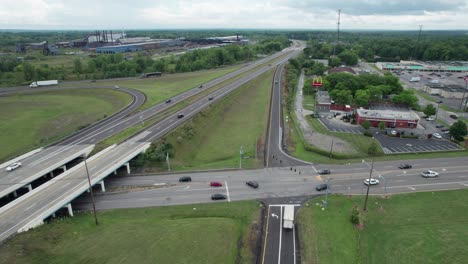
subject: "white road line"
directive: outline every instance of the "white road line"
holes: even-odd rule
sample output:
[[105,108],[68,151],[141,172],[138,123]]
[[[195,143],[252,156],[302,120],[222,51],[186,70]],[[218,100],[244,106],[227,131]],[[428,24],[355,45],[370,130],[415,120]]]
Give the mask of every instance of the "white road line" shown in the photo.
[[275,204],[273,205],[269,205],[269,207],[283,207],[287,205],[300,206],[300,204]]
[[295,239],[295,227],[293,224],[293,248],[294,262],[292,263],[296,264],[296,254]]
[[282,263],[281,262],[281,248],[282,244],[281,246],[282,240],[282,227],[283,215],[282,217],[283,210],[282,212],[283,206],[281,206],[280,209],[280,219],[279,223],[280,225],[279,230],[280,234],[279,239],[279,243],[278,260],[278,264]]
[[33,204],[25,209],[24,211],[27,211],[36,205],[36,203]]
[[417,189],[416,188],[408,186],[409,189],[413,191]]
[[230,196],[228,186],[227,181],[225,181],[225,185],[227,194],[228,202],[232,201],[230,200]]

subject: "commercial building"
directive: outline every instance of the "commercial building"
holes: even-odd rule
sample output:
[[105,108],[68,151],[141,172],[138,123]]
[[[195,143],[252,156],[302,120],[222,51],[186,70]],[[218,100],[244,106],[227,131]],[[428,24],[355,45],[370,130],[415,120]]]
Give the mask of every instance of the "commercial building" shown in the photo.
[[379,69],[384,70],[397,71],[401,70],[414,71],[419,71],[442,72],[468,72],[468,62],[449,62],[445,63],[439,62],[430,62],[408,61],[400,61],[399,63],[385,62],[377,62],[376,65]]
[[403,111],[381,110],[375,110],[363,109],[359,108],[361,109],[356,109],[356,119],[358,124],[362,124],[366,120],[370,121],[372,127],[378,127],[379,123],[384,122],[386,127],[405,128],[416,128],[420,119],[414,112],[410,111]]
[[183,45],[185,39],[161,39],[159,40],[154,40],[146,42],[130,44],[122,45],[104,46],[96,48],[96,53],[102,53],[107,54],[127,52],[133,52],[145,50],[155,49],[173,46]]
[[424,84],[423,88],[424,89],[422,90],[431,95],[438,95],[444,98],[449,98],[462,99],[465,95],[466,91],[464,87],[458,85],[454,85],[432,84]]

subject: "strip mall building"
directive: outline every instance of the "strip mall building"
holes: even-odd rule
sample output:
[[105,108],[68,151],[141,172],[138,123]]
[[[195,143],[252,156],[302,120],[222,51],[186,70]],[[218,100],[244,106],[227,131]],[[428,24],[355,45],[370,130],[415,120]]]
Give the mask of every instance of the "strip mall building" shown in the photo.
[[377,110],[361,109],[356,109],[356,119],[358,124],[362,124],[366,120],[370,121],[372,127],[378,127],[380,122],[384,122],[386,127],[405,128],[416,128],[420,119],[414,112],[408,111]]

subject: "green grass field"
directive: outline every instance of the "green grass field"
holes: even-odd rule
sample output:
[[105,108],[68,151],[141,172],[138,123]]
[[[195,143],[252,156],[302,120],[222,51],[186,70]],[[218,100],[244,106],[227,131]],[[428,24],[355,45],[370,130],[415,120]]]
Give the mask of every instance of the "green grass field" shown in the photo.
[[0,145],[2,149],[0,153],[0,160],[4,160],[24,153],[34,148],[45,145],[65,136],[77,130],[82,127],[95,122],[118,111],[130,103],[131,97],[125,93],[106,89],[81,89],[75,90],[59,91],[9,96],[5,97],[0,97],[0,129],[2,132],[0,138]]
[[200,71],[187,73],[173,74],[164,74],[163,77],[139,79],[108,81],[99,81],[95,83],[90,83],[89,85],[114,85],[136,89],[142,91],[147,96],[147,100],[143,107],[146,108],[158,103],[165,101],[166,99],[191,89],[209,81],[217,78],[239,69],[242,67],[240,66],[231,66],[212,70]]
[[466,202],[468,198],[468,190],[417,193],[394,195],[387,199],[370,196],[367,213],[361,213],[364,225],[361,229],[354,227],[350,221],[351,210],[355,206],[362,208],[365,196],[354,196],[350,198],[343,196],[329,196],[328,210],[323,211],[316,205],[323,197],[316,198],[309,202],[307,207],[302,207],[297,218],[301,240],[302,258],[302,263],[366,263],[393,264],[432,263],[436,264],[445,263],[466,263],[468,256],[468,206]]
[[[208,108],[167,136],[166,140],[172,143],[175,148],[175,156],[171,161],[171,168],[177,170],[186,170],[216,168],[235,168],[239,166],[239,154],[241,145],[245,155],[252,158],[243,158],[243,168],[252,168],[258,165],[257,159],[253,158],[255,151],[256,139],[260,139],[264,133],[268,119],[269,103],[272,81],[273,71],[269,71],[255,79]],[[166,164],[152,164],[154,170],[165,168]]]
[[56,221],[19,235],[0,246],[0,263],[55,263],[59,264],[88,263],[188,263],[192,264],[229,263],[254,263],[257,238],[258,225],[260,216],[258,202],[250,201],[244,201],[164,207],[113,210],[98,212],[99,226],[95,226],[92,213],[84,213],[76,215],[72,218]]

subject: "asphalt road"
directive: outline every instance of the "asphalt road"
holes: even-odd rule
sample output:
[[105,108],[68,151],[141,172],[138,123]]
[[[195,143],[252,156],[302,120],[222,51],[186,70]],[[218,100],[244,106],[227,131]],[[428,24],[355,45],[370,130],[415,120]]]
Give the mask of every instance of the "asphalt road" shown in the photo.
[[[369,175],[371,163],[369,159],[361,163],[338,165],[314,165],[295,167],[279,167],[251,170],[243,170],[179,173],[171,173],[158,175],[138,176],[112,176],[106,180],[107,190],[118,188],[119,192],[98,194],[96,200],[96,205],[98,209],[124,208],[203,203],[211,202],[210,195],[215,192],[227,194],[227,190],[209,187],[209,181],[218,181],[228,184],[229,194],[231,201],[255,199],[265,199],[279,197],[304,196],[323,193],[315,190],[315,186],[330,179],[331,192],[347,194],[364,194],[365,186],[363,182]],[[381,183],[371,188],[371,194],[382,195],[385,190],[385,180],[387,185],[386,194],[420,191],[455,189],[463,189],[468,187],[468,158],[464,157],[454,158],[426,159],[406,161],[414,167],[408,170],[401,170],[397,168],[402,161],[374,162],[373,178],[380,179]],[[81,210],[90,210],[90,202],[86,194],[75,201]],[[440,173],[439,178],[431,179],[423,178],[419,175],[426,170],[433,170]],[[260,187],[256,190],[246,186],[245,181],[254,180],[259,182]],[[329,175],[317,175],[316,170],[325,168],[329,169],[333,172]],[[184,176],[192,176],[192,183],[179,183],[178,178]],[[145,191],[131,191],[133,189]]]
[[[282,77],[285,64],[280,64],[275,73],[270,108],[270,114],[267,134],[266,139],[267,137],[265,156],[265,167],[299,166],[310,165],[311,163],[300,160],[290,156],[283,150],[283,136],[284,127],[282,115],[282,106],[281,89],[284,84]],[[294,56],[296,56],[300,52],[295,52]],[[299,47],[298,50],[302,50],[303,47]]]

